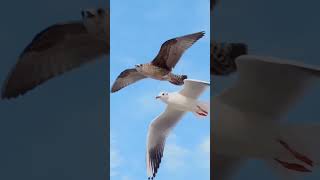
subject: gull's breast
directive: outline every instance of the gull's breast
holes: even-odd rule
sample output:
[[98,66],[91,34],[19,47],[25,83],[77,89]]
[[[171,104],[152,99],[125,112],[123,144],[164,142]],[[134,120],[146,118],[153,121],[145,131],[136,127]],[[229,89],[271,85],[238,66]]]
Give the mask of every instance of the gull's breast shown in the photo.
[[186,97],[178,93],[176,93],[169,98],[168,103],[170,105],[177,109],[181,110],[182,111],[193,111],[197,103],[197,100]]
[[169,72],[168,70],[149,64],[145,64],[142,66],[141,73],[144,75],[151,78],[159,80],[165,80],[167,79],[167,75]]

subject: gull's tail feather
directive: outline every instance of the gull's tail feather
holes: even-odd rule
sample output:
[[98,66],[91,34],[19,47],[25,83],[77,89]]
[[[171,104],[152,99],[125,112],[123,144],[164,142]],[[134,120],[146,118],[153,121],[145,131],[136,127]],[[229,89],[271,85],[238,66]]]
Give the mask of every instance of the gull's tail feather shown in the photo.
[[180,75],[170,74],[169,77],[169,82],[176,85],[182,85],[184,84],[184,80],[187,79],[187,75]]
[[210,103],[208,102],[201,102],[199,101],[196,106],[194,111],[192,112],[199,118],[203,118],[208,116],[210,108]]
[[222,43],[215,42],[211,43],[211,54],[210,52],[211,60],[211,66],[210,68],[211,74],[216,75],[228,75],[236,71],[237,67],[236,66],[235,59],[240,56],[248,54],[248,49],[247,44],[241,43]]

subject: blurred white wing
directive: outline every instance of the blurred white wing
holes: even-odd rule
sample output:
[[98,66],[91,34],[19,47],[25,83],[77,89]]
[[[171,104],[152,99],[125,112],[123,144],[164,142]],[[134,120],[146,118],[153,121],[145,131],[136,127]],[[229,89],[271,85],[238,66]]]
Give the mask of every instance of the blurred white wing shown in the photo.
[[147,150],[146,154],[147,172],[149,179],[153,179],[156,175],[158,168],[159,168],[164,149],[166,138],[172,128],[174,127],[184,114],[186,112],[176,110],[167,106],[166,110],[159,116],[154,120],[152,122],[149,126],[148,134],[147,139]]
[[303,94],[312,77],[319,76],[320,69],[309,66],[291,61],[268,57],[263,57],[244,55],[236,59],[238,79],[235,85],[225,91],[220,95],[215,98],[219,98],[224,103],[237,108],[243,112],[253,112],[262,116],[276,119],[290,108]]
[[196,99],[211,85],[208,82],[196,80],[189,79],[185,79],[183,88],[179,93],[187,97],[193,98]]

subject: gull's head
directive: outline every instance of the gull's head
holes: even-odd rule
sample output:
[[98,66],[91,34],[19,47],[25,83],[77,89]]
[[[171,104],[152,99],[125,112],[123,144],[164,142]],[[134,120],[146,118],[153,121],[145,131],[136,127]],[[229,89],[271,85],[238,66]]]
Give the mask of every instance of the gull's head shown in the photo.
[[85,9],[81,11],[82,19],[84,24],[89,32],[98,33],[105,33],[108,25],[107,25],[109,21],[109,15],[108,11],[102,8],[99,8],[95,9]]
[[167,92],[160,92],[156,97],[156,99],[161,99],[159,100],[166,101],[169,97],[169,93]]

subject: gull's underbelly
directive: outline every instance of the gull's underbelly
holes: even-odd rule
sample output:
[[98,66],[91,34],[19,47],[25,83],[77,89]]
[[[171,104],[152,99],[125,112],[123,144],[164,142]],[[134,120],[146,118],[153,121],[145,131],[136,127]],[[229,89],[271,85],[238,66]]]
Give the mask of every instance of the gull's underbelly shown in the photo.
[[153,66],[149,66],[145,65],[140,72],[141,73],[145,76],[147,76],[147,77],[159,80],[166,80],[168,79],[168,75],[170,72],[161,68]]
[[170,105],[176,109],[183,111],[194,111],[194,107],[196,106],[197,102],[197,100],[189,98],[186,97],[179,94],[177,94],[174,99],[170,99],[168,103],[168,105]]
[[227,105],[219,104],[218,105],[214,103],[212,107],[213,114],[213,118],[211,120],[211,127],[213,128],[213,132],[212,136],[214,140],[214,146],[216,154],[222,154],[232,156],[252,158],[274,158],[278,156],[284,156],[288,154],[283,147],[276,140],[281,137],[278,131],[278,124],[271,120],[261,118],[253,115],[248,118],[247,114],[239,111]]

